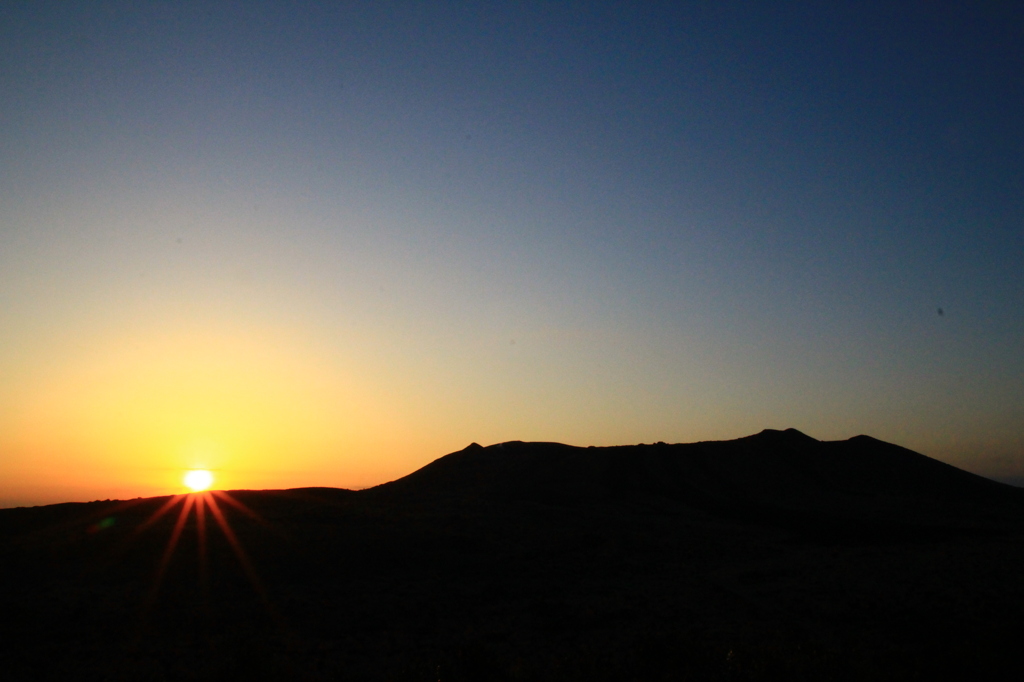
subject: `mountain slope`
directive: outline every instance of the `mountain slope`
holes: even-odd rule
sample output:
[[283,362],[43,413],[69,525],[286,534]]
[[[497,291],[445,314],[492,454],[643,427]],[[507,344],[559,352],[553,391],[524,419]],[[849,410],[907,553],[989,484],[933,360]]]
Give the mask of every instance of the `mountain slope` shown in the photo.
[[753,517],[777,512],[836,519],[965,527],[1018,525],[1024,516],[1024,490],[985,479],[906,449],[865,436],[857,436],[846,441],[820,442],[791,428],[785,431],[770,430],[732,441],[583,448],[553,443],[508,442],[484,448],[476,444],[441,458],[406,477],[372,490],[369,494],[394,498],[431,498],[496,502],[529,498],[554,504],[597,503],[624,500],[660,501],[732,516],[745,513]]

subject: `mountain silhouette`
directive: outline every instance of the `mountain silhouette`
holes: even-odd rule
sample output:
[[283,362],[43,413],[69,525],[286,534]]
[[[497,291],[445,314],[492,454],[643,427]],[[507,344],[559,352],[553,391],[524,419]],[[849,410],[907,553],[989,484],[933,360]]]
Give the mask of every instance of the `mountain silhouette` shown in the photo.
[[847,522],[857,521],[956,527],[1003,527],[1018,524],[1024,511],[1024,491],[964,471],[906,449],[864,435],[838,442],[821,442],[792,428],[784,431],[769,430],[733,441],[579,448],[555,443],[507,442],[484,448],[476,444],[444,457],[403,478],[374,489],[371,493],[397,499],[435,496],[450,499],[506,501],[530,499],[552,503],[605,502],[627,499],[669,503],[733,517]]
[[788,428],[730,441],[601,447],[511,442],[453,452],[398,480],[362,491],[321,488],[220,493],[0,510],[0,667],[6,679],[48,679],[558,680],[1011,678],[1024,610],[1024,490],[990,481],[905,449],[864,436],[827,443]]

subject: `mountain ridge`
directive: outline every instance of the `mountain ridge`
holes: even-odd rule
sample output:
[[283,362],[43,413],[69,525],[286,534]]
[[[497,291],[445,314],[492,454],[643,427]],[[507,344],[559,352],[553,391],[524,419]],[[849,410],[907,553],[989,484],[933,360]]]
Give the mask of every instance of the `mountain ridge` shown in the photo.
[[820,441],[795,429],[765,431],[730,441],[703,441],[685,444],[654,443],[628,446],[580,447],[558,443],[510,441],[484,447],[476,443],[440,458],[405,477],[368,490],[372,496],[427,498],[437,496],[466,501],[532,499],[559,504],[589,503],[647,496],[702,510],[730,514],[770,510],[832,517],[848,520],[955,526],[1019,524],[1024,510],[1024,491],[978,476],[899,446],[861,434],[844,441]]

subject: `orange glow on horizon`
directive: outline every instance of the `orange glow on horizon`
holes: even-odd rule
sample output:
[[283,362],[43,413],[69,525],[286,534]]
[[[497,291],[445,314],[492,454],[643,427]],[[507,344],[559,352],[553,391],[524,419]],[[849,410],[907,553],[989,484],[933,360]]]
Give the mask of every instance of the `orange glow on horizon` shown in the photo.
[[[110,498],[126,499],[205,490],[214,485],[221,489],[258,489],[312,486],[367,487],[407,474],[422,465],[425,453],[445,452],[447,445],[426,437],[418,421],[404,424],[382,392],[343,359],[327,353],[312,353],[277,328],[227,324],[211,327],[183,323],[174,329],[158,324],[142,326],[129,341],[99,332],[79,349],[10,388],[22,398],[0,418],[0,508],[8,498],[20,504],[42,504]],[[182,482],[184,471],[215,471],[215,483]]]

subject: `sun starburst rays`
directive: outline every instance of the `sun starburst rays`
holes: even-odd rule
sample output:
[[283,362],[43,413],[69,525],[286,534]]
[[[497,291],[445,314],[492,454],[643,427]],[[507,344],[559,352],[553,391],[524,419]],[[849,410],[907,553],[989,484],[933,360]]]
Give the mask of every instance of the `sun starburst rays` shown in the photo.
[[199,584],[205,600],[209,589],[209,533],[207,529],[207,517],[211,516],[230,547],[249,583],[269,609],[270,605],[267,592],[254,566],[218,500],[264,525],[265,519],[225,491],[204,491],[172,496],[135,530],[134,536],[144,533],[180,504],[178,515],[156,567],[145,606],[145,612],[155,605],[172,560],[194,510]]

